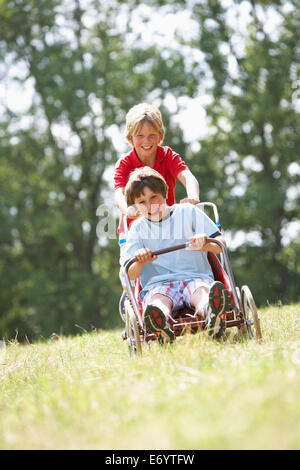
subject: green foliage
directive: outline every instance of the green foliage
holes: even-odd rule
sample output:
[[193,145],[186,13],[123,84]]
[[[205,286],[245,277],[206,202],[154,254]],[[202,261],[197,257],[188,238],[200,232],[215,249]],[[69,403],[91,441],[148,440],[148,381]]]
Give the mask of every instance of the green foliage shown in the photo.
[[[82,7],[79,2],[45,2],[1,1],[0,19],[0,58],[2,65],[17,66],[13,77],[7,75],[7,80],[25,84],[31,81],[34,91],[31,106],[24,111],[14,112],[3,103],[0,130],[0,200],[1,242],[0,249],[1,309],[0,336],[14,337],[17,331],[20,339],[49,335],[53,332],[75,333],[77,325],[85,329],[114,326],[119,322],[118,303],[121,292],[118,274],[119,251],[116,239],[104,246],[100,245],[96,233],[98,205],[110,202],[106,195],[110,183],[104,176],[105,170],[114,164],[119,155],[113,143],[113,131],[123,126],[127,110],[155,89],[159,90],[157,96],[161,101],[169,87],[183,93],[182,77],[183,61],[181,56],[175,55],[165,62],[156,48],[147,48],[130,43],[129,38],[133,33],[130,23],[131,2],[116,2],[102,4],[91,0]],[[117,13],[121,11],[127,18],[125,27],[119,26]],[[166,86],[160,90],[163,76]]]
[[[5,97],[1,106],[0,143],[0,336],[26,338],[47,337],[54,332],[73,333],[80,327],[84,329],[111,327],[119,323],[118,302],[121,291],[118,276],[119,251],[116,240],[98,241],[96,230],[98,205],[112,201],[111,183],[105,176],[120,155],[113,138],[116,132],[123,132],[126,111],[136,103],[149,100],[160,106],[166,129],[165,143],[181,154],[199,180],[202,200],[213,200],[218,206],[224,228],[233,235],[243,232],[246,242],[232,253],[233,269],[241,283],[250,284],[258,303],[280,299],[297,299],[299,280],[299,247],[291,233],[291,224],[299,219],[299,115],[296,111],[298,74],[297,37],[299,18],[295,13],[297,2],[267,2],[263,1],[247,2],[250,20],[246,31],[241,32],[229,22],[229,7],[217,0],[194,3],[192,8],[182,1],[160,2],[145,2],[146,9],[137,1],[89,2],[1,0],[0,5],[0,65],[4,87],[12,83],[20,89],[32,88],[32,100],[26,109],[15,110],[8,106]],[[200,142],[200,151],[194,152],[184,140],[183,132],[170,114],[165,97],[173,96],[175,115],[182,109],[178,97],[198,97],[204,92],[212,99],[205,109],[209,127],[207,135]],[[138,9],[145,32],[152,21],[153,14],[183,13],[187,8],[197,27],[192,38],[182,37],[177,30],[171,44],[159,46],[156,40],[149,47],[133,21]],[[277,30],[270,32],[264,21],[272,12],[280,20]],[[179,184],[176,193],[177,201],[185,194]],[[238,12],[244,2],[237,1],[234,7]]]
[[[214,100],[206,109],[213,135],[203,138],[199,155],[194,156],[190,166],[198,176],[206,199],[213,199],[218,205],[222,218],[224,228],[233,232],[241,230],[250,235],[256,233],[255,249],[248,241],[233,254],[233,268],[237,267],[243,283],[251,282],[259,303],[279,299],[287,300],[296,293],[296,286],[299,282],[299,271],[289,258],[297,259],[298,253],[295,242],[286,250],[284,234],[290,231],[291,223],[299,218],[299,139],[299,118],[293,93],[293,87],[298,71],[297,29],[299,25],[299,15],[295,15],[295,2],[290,13],[285,13],[282,2],[252,2],[251,17],[247,37],[236,35],[225,19],[226,8],[221,6],[221,2],[214,1],[195,6],[195,15],[201,27],[199,43],[201,49],[206,55],[209,69],[214,81],[211,91]],[[280,20],[280,27],[271,33],[260,18],[267,17],[271,10]],[[230,52],[225,56],[221,49],[225,43]],[[244,44],[243,51],[237,47],[238,38]],[[229,65],[229,56],[235,65],[234,70]],[[214,18],[212,24],[206,20]],[[263,263],[263,268],[259,268],[259,263]],[[291,188],[295,191],[291,197]]]

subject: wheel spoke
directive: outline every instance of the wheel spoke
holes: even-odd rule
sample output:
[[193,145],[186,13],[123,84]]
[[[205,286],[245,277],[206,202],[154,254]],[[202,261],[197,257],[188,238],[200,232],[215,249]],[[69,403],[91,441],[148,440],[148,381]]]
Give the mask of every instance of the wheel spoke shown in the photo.
[[255,336],[258,341],[262,339],[262,335],[260,326],[260,322],[254,300],[250,290],[248,286],[243,286],[241,290],[241,294],[242,304],[243,313],[246,325],[247,332],[249,339],[253,339]]
[[126,298],[124,303],[125,317],[126,327],[127,339],[127,343],[129,351],[129,354],[135,356],[142,353],[141,339],[138,324],[136,319],[134,310],[129,299]]

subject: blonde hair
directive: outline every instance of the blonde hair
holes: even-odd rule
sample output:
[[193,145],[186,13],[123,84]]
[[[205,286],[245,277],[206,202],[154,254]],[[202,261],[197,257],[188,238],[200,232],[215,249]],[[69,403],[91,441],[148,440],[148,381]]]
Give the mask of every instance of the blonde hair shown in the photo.
[[145,187],[147,187],[156,193],[161,194],[165,198],[167,197],[168,187],[166,182],[162,175],[155,170],[150,167],[146,166],[144,167],[138,168],[131,173],[128,181],[125,188],[125,195],[127,206],[135,205],[135,201],[143,192]]
[[161,136],[161,141],[163,140],[165,132],[164,126],[163,125],[161,113],[158,108],[150,104],[145,103],[141,103],[136,105],[129,110],[126,116],[126,123],[125,136],[127,141],[132,145],[132,137],[136,135],[140,130],[144,123],[147,122],[153,126]]

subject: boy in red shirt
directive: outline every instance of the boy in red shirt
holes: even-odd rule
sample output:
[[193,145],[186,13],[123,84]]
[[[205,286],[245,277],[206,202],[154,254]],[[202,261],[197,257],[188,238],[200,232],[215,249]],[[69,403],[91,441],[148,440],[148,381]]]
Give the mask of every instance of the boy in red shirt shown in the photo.
[[[127,114],[126,119],[126,139],[132,147],[131,152],[119,159],[115,166],[114,179],[115,201],[122,214],[118,230],[118,234],[125,233],[135,218],[139,216],[138,212],[134,206],[127,207],[126,200],[124,194],[126,185],[128,181],[130,173],[137,168],[145,166],[149,166],[160,173],[166,181],[168,186],[167,202],[168,206],[175,204],[175,193],[176,179],[180,181],[186,189],[187,193],[187,197],[180,201],[181,203],[188,202],[194,204],[199,203],[199,187],[198,182],[179,155],[170,148],[165,146],[161,146],[164,136],[164,128],[160,111],[155,107],[149,104],[143,103],[132,107]],[[126,239],[121,234],[119,241],[121,248]],[[124,216],[127,216],[127,229],[124,225]]]

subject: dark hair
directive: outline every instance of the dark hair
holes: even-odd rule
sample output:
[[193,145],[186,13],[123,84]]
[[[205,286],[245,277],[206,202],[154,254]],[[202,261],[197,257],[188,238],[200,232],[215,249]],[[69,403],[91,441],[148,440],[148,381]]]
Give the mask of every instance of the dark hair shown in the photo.
[[162,175],[155,170],[150,167],[146,166],[145,167],[139,168],[133,171],[130,175],[129,179],[125,188],[125,196],[127,205],[130,206],[134,204],[136,199],[143,193],[145,187],[147,187],[156,193],[161,194],[165,198],[167,197],[168,187],[166,182]]

